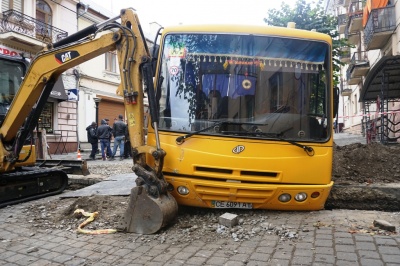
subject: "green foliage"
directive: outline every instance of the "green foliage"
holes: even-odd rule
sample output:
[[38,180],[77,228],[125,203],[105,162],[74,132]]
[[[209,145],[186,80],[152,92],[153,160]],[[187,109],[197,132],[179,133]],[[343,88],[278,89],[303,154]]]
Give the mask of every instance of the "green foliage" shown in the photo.
[[281,3],[281,9],[272,9],[268,11],[268,17],[263,20],[269,25],[286,27],[288,22],[296,22],[296,28],[307,30],[315,29],[318,32],[324,33],[330,35],[332,38],[333,52],[332,50],[333,62],[333,78],[334,86],[338,86],[340,82],[340,68],[344,65],[339,59],[341,52],[340,48],[348,46],[347,40],[339,38],[339,34],[337,30],[337,17],[327,14],[326,14],[322,4],[324,0],[318,0],[315,2],[309,3],[309,1],[303,0],[297,0],[294,7],[292,8],[284,2]]

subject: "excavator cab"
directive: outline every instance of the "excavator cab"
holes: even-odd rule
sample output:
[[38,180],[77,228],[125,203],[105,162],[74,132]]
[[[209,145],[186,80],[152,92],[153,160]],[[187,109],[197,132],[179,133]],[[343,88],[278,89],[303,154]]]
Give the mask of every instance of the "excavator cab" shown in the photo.
[[21,83],[26,72],[27,62],[22,58],[16,56],[12,57],[4,55],[0,55],[0,110],[0,127],[3,122],[6,115]]

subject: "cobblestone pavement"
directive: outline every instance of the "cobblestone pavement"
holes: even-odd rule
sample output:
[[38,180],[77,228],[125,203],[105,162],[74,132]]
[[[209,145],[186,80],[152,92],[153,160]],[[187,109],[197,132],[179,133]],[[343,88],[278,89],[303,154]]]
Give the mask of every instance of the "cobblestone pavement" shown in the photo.
[[[292,240],[265,232],[245,240],[235,241],[231,238],[220,239],[210,242],[199,239],[189,241],[184,238],[180,241],[160,241],[158,237],[121,233],[90,236],[77,234],[74,229],[58,229],[46,230],[35,227],[34,222],[28,219],[27,211],[32,202],[0,209],[0,265],[105,265],[246,265],[360,265],[364,266],[391,265],[400,265],[400,237],[398,233],[376,232],[376,234],[367,234],[363,228],[371,227],[374,220],[383,219],[394,225],[399,232],[400,213],[393,213],[373,211],[341,210],[309,212],[271,212],[273,223],[298,232],[298,239]],[[54,196],[35,201],[35,203],[53,201],[58,196]]]

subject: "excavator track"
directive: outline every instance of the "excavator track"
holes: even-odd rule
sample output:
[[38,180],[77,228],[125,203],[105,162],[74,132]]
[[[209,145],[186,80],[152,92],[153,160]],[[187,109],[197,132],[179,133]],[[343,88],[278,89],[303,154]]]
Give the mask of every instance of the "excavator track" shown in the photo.
[[0,174],[0,208],[10,205],[41,198],[61,193],[68,186],[68,175],[63,171],[58,169],[44,168],[30,168],[21,168],[21,170],[8,173]]

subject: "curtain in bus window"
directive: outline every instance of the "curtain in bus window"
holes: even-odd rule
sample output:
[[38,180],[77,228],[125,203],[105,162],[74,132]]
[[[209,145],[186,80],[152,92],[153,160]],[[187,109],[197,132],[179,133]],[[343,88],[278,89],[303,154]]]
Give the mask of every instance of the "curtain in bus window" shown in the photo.
[[209,91],[215,90],[219,91],[220,95],[223,96],[227,96],[228,94],[229,75],[227,74],[205,74],[202,81],[203,87],[203,92],[207,95],[211,92]]
[[185,65],[185,85],[190,87],[194,89],[196,86],[196,82],[195,78],[196,78],[194,70],[194,67],[192,63],[190,62]]

